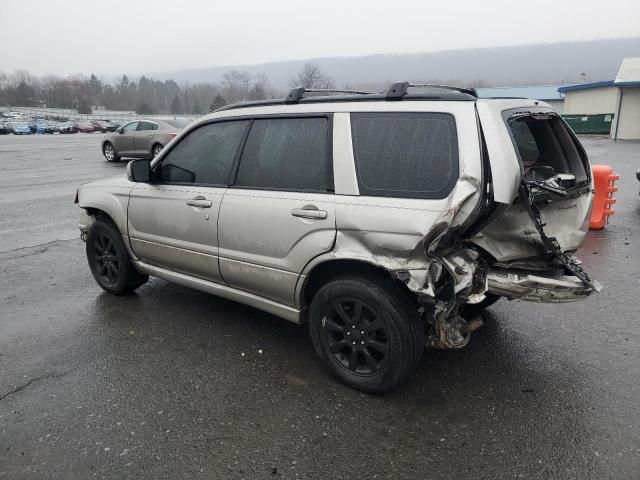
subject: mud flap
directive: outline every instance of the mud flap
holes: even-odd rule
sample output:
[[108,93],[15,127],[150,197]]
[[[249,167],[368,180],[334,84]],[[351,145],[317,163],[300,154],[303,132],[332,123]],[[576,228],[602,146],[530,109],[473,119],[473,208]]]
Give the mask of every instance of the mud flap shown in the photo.
[[587,273],[581,268],[575,256],[563,252],[561,247],[556,238],[547,236],[544,230],[545,223],[543,223],[541,213],[536,202],[536,192],[532,191],[535,185],[530,185],[523,180],[519,188],[521,196],[527,199],[527,210],[539,234],[544,247],[550,251],[565,267],[569,272],[582,281],[582,283],[597,293],[603,288],[600,283],[591,279]]

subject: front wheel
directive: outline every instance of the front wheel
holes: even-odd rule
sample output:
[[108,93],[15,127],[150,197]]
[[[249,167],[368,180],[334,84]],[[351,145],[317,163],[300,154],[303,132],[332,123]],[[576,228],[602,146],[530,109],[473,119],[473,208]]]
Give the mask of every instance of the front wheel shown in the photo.
[[97,220],[91,227],[87,235],[86,248],[86,254],[90,268],[95,280],[104,290],[115,295],[121,295],[130,293],[148,281],[148,276],[140,274],[132,264],[121,235],[112,223],[102,220]]
[[117,154],[114,147],[110,142],[106,142],[103,147],[103,154],[105,158],[108,162],[114,162],[120,160],[120,158]]
[[334,280],[322,287],[313,298],[309,313],[309,329],[314,349],[334,376],[348,386],[369,393],[383,393],[391,390],[406,381],[422,357],[424,342],[424,330],[415,306],[408,295],[390,281],[356,277],[348,277]]

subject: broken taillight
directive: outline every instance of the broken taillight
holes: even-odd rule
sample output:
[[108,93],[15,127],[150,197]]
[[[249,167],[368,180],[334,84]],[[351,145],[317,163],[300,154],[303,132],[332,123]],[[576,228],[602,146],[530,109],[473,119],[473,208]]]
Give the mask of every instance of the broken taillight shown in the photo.
[[179,134],[175,132],[171,132],[170,134],[172,139],[176,137]]

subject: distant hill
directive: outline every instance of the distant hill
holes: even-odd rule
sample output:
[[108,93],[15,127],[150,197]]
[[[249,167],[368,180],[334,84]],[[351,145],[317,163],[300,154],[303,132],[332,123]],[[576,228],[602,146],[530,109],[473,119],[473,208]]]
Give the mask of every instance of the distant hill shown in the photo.
[[629,56],[640,56],[640,37],[621,39],[541,44],[506,47],[441,51],[426,53],[394,54],[380,54],[352,57],[334,57],[276,62],[253,65],[225,66],[149,74],[156,79],[173,79],[178,82],[204,82],[219,81],[223,73],[233,69],[266,74],[272,87],[278,89],[287,89],[290,80],[306,61],[317,63],[326,74],[334,78],[337,86],[349,85],[362,87],[369,86],[375,88],[397,80],[453,82],[491,86],[554,83],[570,83],[580,81],[580,73],[586,73],[586,81],[613,79],[623,58]]

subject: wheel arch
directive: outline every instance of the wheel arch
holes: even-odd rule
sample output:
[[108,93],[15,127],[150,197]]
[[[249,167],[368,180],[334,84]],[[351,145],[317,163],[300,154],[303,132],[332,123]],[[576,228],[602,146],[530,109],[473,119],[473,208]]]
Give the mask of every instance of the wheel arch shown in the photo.
[[412,299],[415,300],[416,296],[412,291],[389,270],[379,265],[364,260],[354,259],[337,259],[333,258],[322,261],[313,266],[305,276],[299,287],[298,299],[300,307],[303,311],[307,309],[311,302],[313,297],[322,286],[333,279],[346,276],[361,276],[370,278],[373,277],[389,282],[397,286]]
[[90,217],[89,221],[81,222],[81,229],[88,230],[92,224],[99,220],[102,220],[112,224],[121,235],[122,235],[125,246],[132,260],[136,260],[138,259],[134,252],[132,251],[128,235],[126,212],[124,219],[120,220],[117,212],[112,209],[100,206],[86,205],[84,203],[81,207],[86,213],[86,215]]

